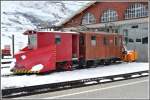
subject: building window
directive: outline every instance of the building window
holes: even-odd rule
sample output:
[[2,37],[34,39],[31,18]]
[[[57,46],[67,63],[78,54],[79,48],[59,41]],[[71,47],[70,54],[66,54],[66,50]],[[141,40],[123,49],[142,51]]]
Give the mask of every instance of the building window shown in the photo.
[[130,7],[126,9],[125,14],[125,19],[130,19],[135,18],[144,17],[148,16],[148,11],[145,5],[138,3],[136,3],[130,6]]
[[134,25],[130,28],[138,28],[138,25]]
[[96,36],[91,36],[91,44],[92,46],[96,46]]
[[94,15],[90,13],[87,13],[83,16],[82,21],[82,25],[91,24],[92,24],[96,23],[95,16]]
[[133,43],[135,41],[131,38],[130,38],[127,40],[131,43]]
[[116,32],[114,33],[118,33],[118,29],[113,30]]
[[136,39],[136,42],[141,42],[141,39]]
[[61,39],[60,35],[55,35],[55,44],[60,44],[61,43]]
[[109,22],[118,20],[118,15],[116,11],[114,10],[109,10],[111,9],[104,11],[104,12],[101,17],[101,22]]
[[144,37],[143,39],[142,37],[142,44],[148,44],[148,37]]

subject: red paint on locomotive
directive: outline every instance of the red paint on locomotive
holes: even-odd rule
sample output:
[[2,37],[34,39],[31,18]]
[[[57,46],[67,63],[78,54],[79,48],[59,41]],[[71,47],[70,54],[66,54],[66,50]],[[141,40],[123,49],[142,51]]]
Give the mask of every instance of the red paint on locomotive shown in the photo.
[[21,51],[16,54],[15,55],[16,60],[16,64],[12,71],[16,73],[44,73],[60,69],[69,70],[71,70],[73,66],[73,59],[75,58],[78,63],[78,65],[84,67],[82,66],[88,65],[89,61],[94,61],[98,60],[103,62],[105,63],[109,61],[111,62],[112,61],[121,60],[124,50],[123,43],[123,39],[122,35],[106,33],[102,32],[79,32],[81,33],[73,32],[44,32],[28,30],[28,31],[24,32],[25,35],[28,35],[29,39],[28,37],[29,42],[27,47],[23,48]]

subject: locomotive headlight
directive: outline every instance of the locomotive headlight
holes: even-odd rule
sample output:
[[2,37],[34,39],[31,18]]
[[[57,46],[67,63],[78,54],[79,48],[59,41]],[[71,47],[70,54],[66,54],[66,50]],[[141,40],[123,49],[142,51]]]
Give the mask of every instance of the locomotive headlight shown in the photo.
[[26,59],[26,55],[22,55],[21,57],[23,60]]
[[42,70],[44,66],[42,64],[38,64],[38,65],[33,66],[31,70],[32,71],[38,71]]

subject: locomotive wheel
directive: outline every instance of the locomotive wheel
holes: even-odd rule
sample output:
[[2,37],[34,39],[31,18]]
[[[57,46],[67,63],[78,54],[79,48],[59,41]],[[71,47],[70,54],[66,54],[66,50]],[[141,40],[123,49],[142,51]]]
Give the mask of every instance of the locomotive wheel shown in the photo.
[[99,60],[94,60],[94,65],[96,68],[99,64]]
[[116,59],[112,59],[112,61],[111,59],[112,63],[116,63]]
[[93,65],[93,62],[91,61],[87,61],[86,63],[86,67],[89,68]]
[[100,60],[98,63],[98,65],[104,65],[105,63],[105,61],[104,60]]
[[72,62],[71,61],[67,61],[66,63],[65,61],[64,68],[66,71],[71,71],[72,69]]
[[80,58],[79,63],[78,69],[79,68],[80,69],[85,68],[86,64],[85,60],[82,58]]

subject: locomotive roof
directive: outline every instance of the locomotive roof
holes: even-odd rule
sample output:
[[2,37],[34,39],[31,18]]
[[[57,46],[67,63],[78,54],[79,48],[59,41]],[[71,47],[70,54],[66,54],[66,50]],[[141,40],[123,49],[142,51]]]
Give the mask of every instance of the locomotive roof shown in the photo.
[[43,33],[61,33],[74,34],[79,34],[79,32],[74,32],[70,31],[66,32],[58,31],[38,31],[32,30],[28,30],[23,33],[24,35],[37,34],[42,32]]
[[28,35],[33,34],[37,34],[42,32],[43,33],[61,33],[74,34],[101,34],[110,35],[114,34],[115,35],[120,35],[116,33],[113,33],[104,32],[100,31],[98,32],[84,31],[75,32],[71,31],[63,31],[65,32],[59,31],[38,31],[32,30],[28,30],[26,31],[22,34]]
[[43,32],[47,33],[45,32],[56,33],[63,33],[76,34],[80,34],[78,32],[68,31],[37,31],[39,32]]

